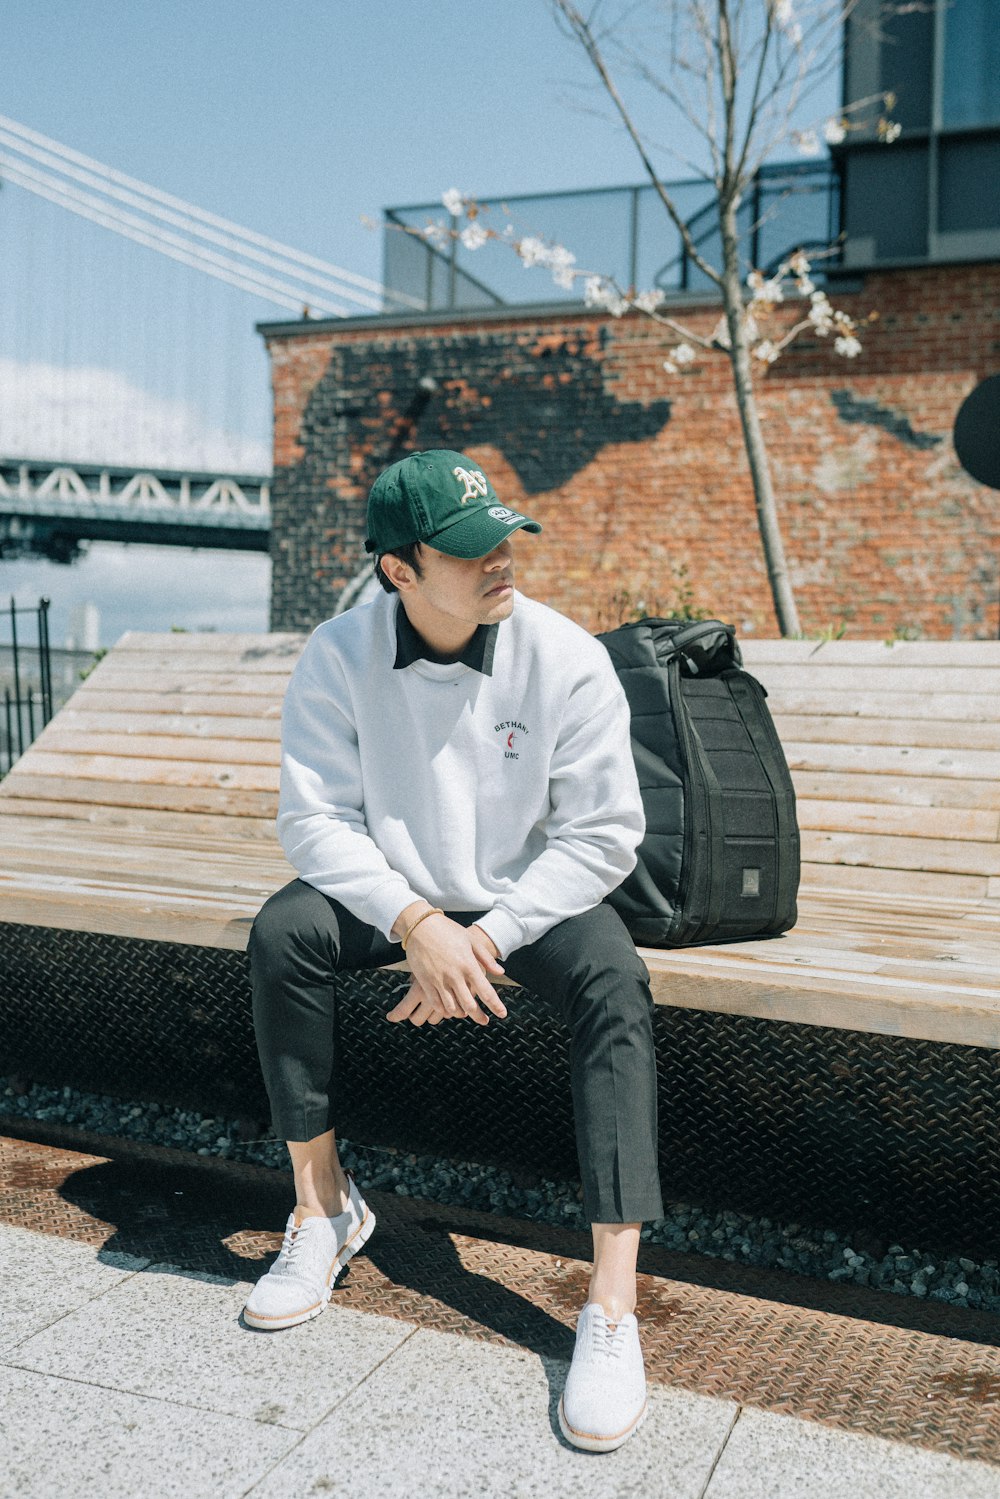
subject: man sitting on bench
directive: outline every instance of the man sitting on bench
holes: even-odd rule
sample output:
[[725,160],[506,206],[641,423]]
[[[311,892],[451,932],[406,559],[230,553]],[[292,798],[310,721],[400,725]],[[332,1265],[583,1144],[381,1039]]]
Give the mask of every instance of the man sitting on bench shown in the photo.
[[484,474],[460,452],[433,450],[404,457],[376,478],[368,503],[368,542],[385,595],[318,626],[297,664],[285,697],[278,833],[298,878],[265,902],[249,940],[257,1040],[276,1133],[288,1143],[297,1195],[280,1254],[245,1304],[245,1320],[258,1329],[287,1328],[322,1312],[338,1273],[372,1233],[375,1218],[339,1161],[333,1128],[333,1017],[335,973],[409,960],[413,983],[387,1019],[433,1025],[459,1016],[485,1026],[508,1012],[490,980],[503,974],[559,1005],[571,1037],[571,1083],[584,1203],[594,1236],[593,1272],[560,1409],[561,1430],[572,1444],[598,1452],[618,1447],[645,1416],[645,1376],[634,1309],[640,1224],[662,1214],[657,1165],[655,1074],[648,975],[620,919],[604,899],[633,869],[644,823],[624,695],[604,647],[575,623],[514,591],[514,532],[542,530],[538,523],[502,504]]

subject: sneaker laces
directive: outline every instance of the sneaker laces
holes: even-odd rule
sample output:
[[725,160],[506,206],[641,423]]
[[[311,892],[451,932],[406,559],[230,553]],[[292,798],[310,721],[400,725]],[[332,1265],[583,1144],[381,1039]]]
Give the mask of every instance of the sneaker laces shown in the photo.
[[303,1219],[301,1223],[295,1224],[293,1216],[286,1226],[279,1256],[279,1262],[289,1265],[293,1264],[296,1257],[304,1242],[304,1233],[312,1220],[308,1217]]
[[624,1348],[626,1340],[626,1330],[621,1321],[613,1323],[602,1317],[595,1316],[592,1321],[592,1352],[594,1356],[618,1360]]

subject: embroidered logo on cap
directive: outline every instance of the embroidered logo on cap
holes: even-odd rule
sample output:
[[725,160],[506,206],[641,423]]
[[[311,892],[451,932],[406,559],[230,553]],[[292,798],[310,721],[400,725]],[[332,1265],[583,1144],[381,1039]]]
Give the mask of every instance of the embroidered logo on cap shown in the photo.
[[465,487],[459,503],[464,504],[478,496],[484,497],[488,494],[489,486],[488,481],[482,471],[471,471],[457,465],[453,470],[453,474]]
[[494,506],[489,508],[488,513],[491,518],[509,525],[525,520],[525,517],[507,507],[500,506]]

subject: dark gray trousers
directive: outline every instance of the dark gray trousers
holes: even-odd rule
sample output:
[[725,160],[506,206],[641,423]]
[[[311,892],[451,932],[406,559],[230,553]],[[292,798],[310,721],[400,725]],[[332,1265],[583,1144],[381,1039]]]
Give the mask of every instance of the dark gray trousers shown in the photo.
[[[616,911],[604,904],[555,926],[537,941],[513,951],[503,963],[508,978],[556,1001],[570,1033],[570,1074],[585,1210],[591,1223],[640,1222],[663,1216],[657,1157],[656,1084],[648,973]],[[402,949],[309,884],[296,879],[267,900],[254,922],[249,943],[256,1038],[276,1134],[284,1140],[307,1141],[333,1128],[334,984],[338,969],[366,969],[402,960]],[[453,919],[469,926],[481,912],[449,912]]]

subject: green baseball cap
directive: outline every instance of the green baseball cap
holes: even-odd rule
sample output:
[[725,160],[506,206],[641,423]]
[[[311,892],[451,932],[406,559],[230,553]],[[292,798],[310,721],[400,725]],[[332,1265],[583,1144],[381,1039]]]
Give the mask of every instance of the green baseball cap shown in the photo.
[[540,533],[541,524],[501,503],[490,481],[470,458],[454,450],[428,450],[411,454],[388,467],[374,481],[368,500],[366,551],[381,554],[413,542],[427,542],[443,553],[462,558],[482,557],[492,551],[517,528]]

